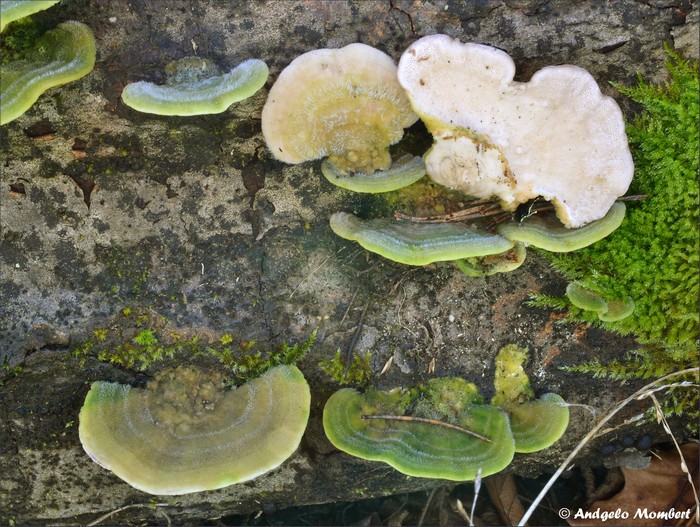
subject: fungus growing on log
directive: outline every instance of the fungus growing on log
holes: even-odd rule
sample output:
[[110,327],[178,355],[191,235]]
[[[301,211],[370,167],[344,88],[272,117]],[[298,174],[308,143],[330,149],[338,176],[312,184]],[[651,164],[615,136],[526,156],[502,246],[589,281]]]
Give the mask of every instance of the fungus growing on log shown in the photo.
[[514,242],[518,242],[533,246],[553,252],[568,252],[578,250],[606,237],[619,227],[624,219],[626,208],[623,202],[615,202],[606,215],[602,218],[577,228],[565,228],[546,219],[534,216],[519,222],[504,223],[499,225],[497,230],[500,235]]
[[91,30],[81,22],[68,21],[60,24],[54,29],[47,32],[39,38],[31,50],[25,52],[26,59],[9,62],[0,66],[0,125],[4,125],[20,116],[32,106],[43,92],[50,88],[76,80],[90,73],[94,67],[96,52],[95,41]]
[[583,310],[596,312],[599,319],[606,322],[613,322],[621,320],[628,317],[634,312],[635,304],[632,299],[606,301],[600,294],[575,282],[568,285],[566,291],[566,295],[571,303],[575,306]]
[[412,105],[433,135],[435,142],[425,157],[427,172],[436,182],[481,198],[497,196],[505,209],[513,210],[520,204],[541,196],[553,203],[558,217],[566,227],[579,227],[604,216],[617,198],[625,193],[631,181],[634,167],[629,149],[621,111],[613,99],[602,94],[594,78],[582,68],[570,65],[545,67],[534,74],[529,83],[514,82],[515,65],[505,52],[492,47],[470,43],[464,44],[445,35],[433,35],[419,39],[404,52],[398,65],[398,78],[408,95]]
[[324,160],[321,166],[322,173],[327,180],[335,185],[348,190],[361,193],[381,193],[396,190],[409,185],[419,180],[426,174],[425,165],[421,157],[406,155],[396,161],[386,170],[377,171],[372,174],[366,174],[358,172],[352,174],[348,174],[340,170],[328,160]]
[[218,67],[211,61],[197,57],[187,57],[170,63],[166,68],[167,78],[165,85],[158,85],[143,81],[128,84],[122,92],[122,99],[125,104],[141,112],[162,115],[186,116],[222,113],[232,104],[250,97],[264,86],[268,76],[268,67],[263,61],[256,59],[248,59],[227,73],[222,74]]
[[3,0],[0,3],[0,33],[10,23],[14,21],[31,15],[37,12],[47,9],[61,0]]
[[510,272],[518,268],[524,263],[526,256],[526,249],[523,243],[515,243],[513,247],[509,250],[501,253],[480,257],[473,257],[454,261],[456,265],[464,274],[474,277],[482,277],[489,276],[494,274]]
[[110,382],[93,382],[80,414],[79,435],[84,449],[95,462],[108,469],[135,488],[152,494],[173,495],[216,489],[252,479],[278,466],[293,454],[299,444],[309,416],[310,390],[302,374],[295,366],[284,365],[270,369],[260,377],[234,389],[225,389],[222,377],[216,373],[208,375],[192,368],[182,367],[160,372],[145,390]]
[[[460,379],[448,378],[434,380],[419,389],[408,392],[397,390],[386,392],[371,390],[363,395],[352,389],[342,389],[332,395],[324,407],[323,422],[326,435],[337,448],[362,459],[385,462],[406,475],[462,481],[475,479],[480,470],[483,477],[499,472],[511,462],[514,454],[514,445],[506,415],[499,408],[482,404],[475,386]],[[406,410],[414,410],[409,416]]]
[[424,224],[383,218],[364,220],[348,213],[339,212],[333,214],[330,219],[330,227],[337,235],[349,240],[357,241],[363,248],[397,262],[410,265],[424,265],[439,261],[451,261],[460,259],[501,253],[511,248],[513,243],[500,236],[478,231],[466,225],[458,223],[448,223]]
[[527,350],[511,344],[501,349],[496,358],[496,370],[494,378],[495,393],[490,403],[502,408],[509,414],[510,426],[515,443],[515,451],[521,453],[535,452],[547,448],[557,441],[565,433],[569,420],[569,409],[563,405],[564,401],[557,393],[546,393],[536,400],[523,366],[527,358]]
[[262,131],[269,150],[276,159],[291,164],[328,157],[330,162],[345,174],[357,172],[367,174],[390,168],[391,160],[388,147],[401,139],[404,129],[414,123],[417,118],[396,78],[396,65],[388,55],[365,44],[355,43],[339,49],[323,49],[310,51],[296,58],[282,71],[271,89],[262,113]]

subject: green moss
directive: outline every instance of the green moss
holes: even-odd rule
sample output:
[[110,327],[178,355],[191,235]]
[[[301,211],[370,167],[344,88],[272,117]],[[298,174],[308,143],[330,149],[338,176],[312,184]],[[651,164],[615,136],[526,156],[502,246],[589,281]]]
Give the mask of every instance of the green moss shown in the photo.
[[127,306],[107,325],[93,330],[93,336],[72,350],[72,355],[79,359],[82,367],[89,357],[125,368],[144,371],[160,361],[180,356],[183,360],[200,359],[204,361],[213,361],[220,365],[234,382],[243,382],[261,375],[274,366],[295,364],[303,358],[312,346],[316,336],[315,332],[304,342],[292,345],[285,343],[277,350],[264,352],[253,348],[255,341],[237,340],[229,333],[224,333],[212,342],[202,342],[198,336],[190,336],[169,326],[168,319],[150,311],[144,311]]
[[25,50],[31,49],[38,38],[45,33],[45,29],[44,25],[34,20],[33,17],[26,17],[15,21],[4,31],[0,43],[1,62],[4,64],[22,58]]
[[334,356],[327,361],[322,361],[318,363],[319,368],[334,382],[341,384],[353,384],[362,386],[367,384],[370,380],[372,376],[370,362],[371,355],[368,351],[364,356],[360,355],[354,354],[349,365],[345,365],[345,358],[341,351],[337,350]]
[[620,228],[603,241],[575,253],[563,255],[546,255],[554,265],[569,279],[607,298],[632,298],[637,306],[634,315],[618,322],[603,324],[609,329],[637,335],[642,343],[653,343],[677,350],[696,350],[698,337],[698,208],[699,204],[697,179],[699,140],[698,134],[699,98],[697,63],[684,62],[670,51],[670,81],[661,87],[647,85],[641,79],[636,87],[620,87],[620,91],[642,105],[645,110],[627,127],[636,167],[631,193],[648,194],[648,198],[637,204],[630,204],[627,217]]
[[[584,321],[624,334],[635,334],[645,350],[629,356],[630,363],[615,361],[606,365],[594,361],[575,370],[621,380],[660,375],[697,364],[699,318],[698,312],[699,216],[698,170],[700,141],[698,132],[699,106],[698,63],[683,60],[668,49],[669,80],[662,86],[648,85],[640,78],[637,87],[619,87],[622,93],[641,105],[644,110],[629,124],[627,129],[636,169],[630,193],[649,195],[642,202],[629,203],[627,215],[621,227],[604,240],[579,251],[562,255],[543,253],[566,278],[607,299],[632,299],[636,307],[632,315],[618,321],[602,321],[593,313],[569,307],[569,319]],[[551,297],[535,296],[534,304],[562,307],[561,301]],[[696,414],[697,404],[690,409]]]

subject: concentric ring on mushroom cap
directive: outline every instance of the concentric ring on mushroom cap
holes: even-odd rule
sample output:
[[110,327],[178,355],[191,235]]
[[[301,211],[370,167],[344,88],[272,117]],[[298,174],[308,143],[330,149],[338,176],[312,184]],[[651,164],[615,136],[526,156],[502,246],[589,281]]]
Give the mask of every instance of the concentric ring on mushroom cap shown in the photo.
[[458,425],[489,438],[490,443],[456,430],[419,422],[387,422],[380,419],[362,419],[363,415],[391,414],[397,412],[401,395],[395,392],[383,392],[371,391],[364,395],[352,389],[345,388],[334,393],[324,407],[323,418],[324,431],[331,443],[339,449],[359,458],[385,462],[406,475],[462,481],[473,480],[481,468],[481,476],[485,477],[504,469],[512,461],[514,453],[514,442],[505,412],[493,406],[480,404],[467,404],[459,414]]
[[367,45],[356,43],[339,49],[323,49],[310,51],[294,59],[279,75],[271,89],[262,113],[262,129],[265,140],[272,155],[280,161],[293,164],[330,156],[332,163],[342,171],[370,174],[376,170],[386,170],[391,163],[387,148],[401,139],[404,130],[418,119],[396,77],[396,65],[388,55]]
[[[503,51],[484,45],[460,42],[445,35],[431,35],[414,42],[402,55],[398,68],[398,80],[406,90],[414,109],[426,123],[437,142],[425,158],[428,174],[439,183],[479,197],[498,196],[506,207],[512,210],[519,204],[540,196],[552,202],[561,221],[568,227],[578,227],[604,216],[616,198],[625,193],[631,181],[634,167],[628,145],[622,113],[614,100],[602,94],[594,78],[582,68],[570,65],[552,66],[541,69],[526,83],[513,81],[515,66],[512,59]],[[504,154],[509,170],[500,168],[494,147]],[[455,151],[470,150],[463,160]],[[474,136],[478,136],[482,144],[474,149]]]
[[299,369],[294,366],[287,365],[273,368],[260,377],[237,388],[225,391],[214,404],[199,416],[177,418],[178,426],[164,422],[159,391],[133,388],[127,385],[105,382],[93,382],[80,414],[79,436],[84,449],[95,462],[108,469],[135,488],[152,494],[173,495],[216,489],[252,479],[280,465],[296,450],[307,424],[310,406],[310,393],[308,385]]

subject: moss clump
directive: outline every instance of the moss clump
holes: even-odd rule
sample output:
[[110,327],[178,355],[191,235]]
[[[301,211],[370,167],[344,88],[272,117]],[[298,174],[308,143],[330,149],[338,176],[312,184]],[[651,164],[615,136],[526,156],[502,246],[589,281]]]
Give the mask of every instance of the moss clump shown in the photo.
[[31,17],[27,17],[14,21],[3,34],[0,44],[0,54],[2,65],[23,58],[24,52],[32,47],[40,36],[45,33],[45,29],[44,25],[36,21]]
[[168,319],[150,311],[138,311],[126,306],[108,325],[94,329],[91,338],[72,350],[72,355],[80,360],[82,366],[90,356],[120,367],[143,371],[160,361],[180,356],[185,360],[199,359],[205,362],[213,361],[222,366],[233,382],[242,382],[258,377],[275,366],[295,364],[303,358],[312,346],[316,336],[315,331],[305,342],[289,345],[285,342],[277,351],[265,352],[252,348],[256,342],[236,339],[229,333],[222,334],[215,341],[203,341],[200,337],[170,326]]
[[319,367],[324,373],[330,377],[332,381],[341,384],[353,384],[362,386],[367,384],[371,378],[372,373],[370,363],[371,354],[368,351],[364,356],[355,354],[352,359],[349,365],[345,365],[345,359],[340,350],[337,350],[334,356],[327,361],[322,361],[318,363]]
[[[698,166],[699,162],[699,90],[697,62],[685,61],[668,49],[669,80],[662,86],[651,86],[640,79],[635,87],[618,87],[622,93],[641,105],[644,110],[627,127],[636,170],[630,193],[648,195],[642,202],[629,204],[627,216],[621,226],[606,239],[577,252],[565,254],[543,253],[566,278],[598,294],[606,300],[630,298],[635,302],[634,314],[619,321],[600,321],[596,313],[572,307],[558,298],[539,295],[535,297],[533,304],[558,308],[567,305],[571,320],[582,320],[624,334],[633,333],[644,346],[644,351],[607,365],[596,362],[573,369],[622,380],[661,375],[695,365],[697,361],[699,322],[698,306],[699,220]],[[675,405],[670,411],[679,411],[682,405]],[[697,394],[694,405],[687,408],[697,409]]]

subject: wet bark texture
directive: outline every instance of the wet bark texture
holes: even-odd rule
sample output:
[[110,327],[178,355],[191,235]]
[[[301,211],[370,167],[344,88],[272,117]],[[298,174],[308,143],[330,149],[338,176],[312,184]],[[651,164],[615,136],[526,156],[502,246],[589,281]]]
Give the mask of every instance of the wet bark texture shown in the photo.
[[[269,88],[281,70],[295,57],[309,50],[361,42],[377,47],[396,59],[413,40],[435,32],[503,48],[515,59],[521,81],[545,65],[569,63],[587,68],[629,116],[634,110],[609,83],[634,83],[638,72],[651,81],[663,80],[664,43],[697,58],[698,7],[689,1],[574,1],[334,0],[328,1],[68,0],[36,16],[50,27],[68,18],[85,22],[95,33],[98,49],[96,69],[82,80],[49,90],[25,115],[0,129],[2,198],[0,361],[5,365],[0,386],[0,517],[1,524],[88,522],[113,509],[152,501],[91,461],[80,447],[77,431],[78,413],[90,383],[100,379],[143,385],[149,375],[173,361],[156,362],[145,372],[114,366],[90,356],[83,366],[71,352],[94,337],[94,330],[122,324],[124,336],[143,328],[144,320],[124,319],[124,308],[163,322],[172,332],[214,341],[227,332],[264,350],[304,340],[317,329],[318,342],[300,365],[313,389],[312,417],[300,450],[277,470],[246,484],[168,499],[167,513],[173,520],[196,522],[228,515],[431,488],[442,482],[406,477],[382,464],[365,462],[336,451],[324,438],[320,419],[324,400],[339,387],[320,371],[317,362],[349,347],[366,306],[354,354],[370,353],[376,386],[410,386],[431,376],[460,375],[479,384],[487,398],[492,394],[493,358],[500,347],[513,342],[532,350],[528,368],[536,392],[555,391],[569,401],[602,408],[627,394],[619,385],[565,373],[559,368],[595,358],[608,359],[634,347],[633,341],[594,329],[556,324],[557,315],[524,305],[531,292],[563,293],[565,284],[536,253],[517,272],[480,279],[467,278],[450,263],[413,269],[386,261],[332,235],[327,220],[332,211],[370,208],[375,202],[332,187],[320,175],[319,162],[288,166],[269,158],[261,135],[260,114]],[[264,90],[217,116],[167,118],[138,113],[120,103],[123,85],[140,79],[162,82],[166,63],[194,53],[229,68],[252,56],[266,61],[272,74]],[[560,443],[538,455],[518,456],[509,470],[534,476],[560,462],[591,425],[588,413],[574,408],[570,429]],[[153,509],[133,508],[109,521],[163,521]],[[420,146],[430,142],[419,126],[409,134]],[[378,375],[390,356],[395,360],[387,374]]]

